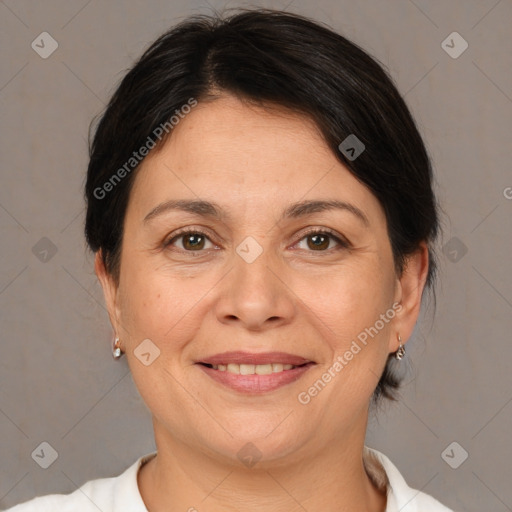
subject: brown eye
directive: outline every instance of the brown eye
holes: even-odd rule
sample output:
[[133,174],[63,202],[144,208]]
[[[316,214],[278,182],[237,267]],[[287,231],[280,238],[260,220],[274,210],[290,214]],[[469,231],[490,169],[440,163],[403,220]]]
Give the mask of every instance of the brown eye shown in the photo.
[[205,237],[197,232],[192,234],[188,234],[182,237],[183,239],[183,247],[187,250],[194,250],[203,249],[205,244]]
[[330,243],[330,236],[323,234],[314,234],[307,236],[307,243],[309,248],[313,250],[323,250],[328,248]]
[[320,230],[308,233],[298,242],[297,247],[308,251],[325,252],[330,251],[333,249],[347,249],[350,247],[350,243],[343,238],[339,237],[329,231]]
[[[188,231],[177,234],[165,244],[166,247],[175,246],[181,250],[189,252],[198,252],[204,249],[210,249],[214,247],[208,236],[201,232],[195,231]],[[211,244],[208,247],[207,244]]]

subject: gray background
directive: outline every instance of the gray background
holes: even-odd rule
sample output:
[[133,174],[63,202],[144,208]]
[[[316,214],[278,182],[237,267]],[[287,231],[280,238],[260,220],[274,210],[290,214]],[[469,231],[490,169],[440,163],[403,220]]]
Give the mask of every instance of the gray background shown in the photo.
[[[124,359],[115,363],[110,354],[111,330],[100,289],[82,235],[84,215],[82,189],[87,160],[87,129],[92,117],[100,112],[129,65],[157,35],[187,15],[249,4],[231,2],[169,1],[132,2],[85,0],[36,2],[7,0],[0,3],[0,110],[2,118],[0,212],[1,240],[0,291],[0,440],[1,446],[0,507],[6,508],[37,495],[71,492],[87,480],[119,474],[138,457],[154,449],[150,415],[135,388]],[[289,2],[258,2],[250,4],[289,9],[324,21],[365,48],[387,66],[414,113],[434,161],[439,197],[444,209],[444,235],[439,244],[441,275],[436,315],[428,314],[418,327],[404,361],[408,371],[400,403],[387,406],[370,422],[367,443],[387,454],[414,488],[422,489],[458,511],[512,511],[511,460],[512,405],[511,338],[512,297],[511,246],[512,183],[510,138],[512,122],[512,2],[508,0],[456,1],[382,0]],[[42,59],[30,46],[41,32],[48,31],[60,46],[48,59]],[[53,445],[59,456],[45,471],[30,456],[43,440]],[[455,470],[444,461],[441,453],[455,440],[470,456]],[[440,44],[456,30],[470,45],[458,58],[452,58]],[[450,461],[461,462],[462,450],[456,445]]]

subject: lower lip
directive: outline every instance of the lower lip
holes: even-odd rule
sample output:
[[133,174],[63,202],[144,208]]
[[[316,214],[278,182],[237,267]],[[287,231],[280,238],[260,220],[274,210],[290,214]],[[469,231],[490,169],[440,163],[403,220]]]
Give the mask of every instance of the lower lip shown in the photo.
[[285,370],[267,375],[240,375],[231,373],[227,371],[221,371],[210,368],[201,364],[197,364],[201,370],[205,372],[208,376],[220,383],[238,392],[253,394],[269,392],[291,383],[297,380],[305,374],[315,363],[309,363],[289,370]]

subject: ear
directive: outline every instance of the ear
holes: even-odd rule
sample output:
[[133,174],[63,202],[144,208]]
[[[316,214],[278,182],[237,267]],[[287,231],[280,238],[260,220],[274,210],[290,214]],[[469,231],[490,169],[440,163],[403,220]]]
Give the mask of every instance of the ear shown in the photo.
[[115,333],[119,333],[120,323],[120,314],[118,302],[118,287],[114,280],[113,276],[107,272],[103,261],[101,248],[95,255],[95,261],[94,266],[95,272],[102,287],[110,320]]
[[395,298],[396,302],[401,304],[402,308],[397,311],[395,323],[396,335],[391,338],[389,344],[389,352],[395,352],[398,348],[399,344],[398,339],[398,333],[400,336],[404,345],[411,336],[419,315],[423,290],[425,286],[429,265],[428,245],[422,241],[419,248],[407,258],[402,274],[398,280],[398,284]]

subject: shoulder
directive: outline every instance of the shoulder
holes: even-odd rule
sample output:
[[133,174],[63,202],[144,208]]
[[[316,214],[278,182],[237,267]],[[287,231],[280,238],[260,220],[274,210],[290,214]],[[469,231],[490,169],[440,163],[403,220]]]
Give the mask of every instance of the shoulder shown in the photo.
[[70,512],[73,510],[79,510],[85,512],[103,510],[111,510],[111,503],[115,478],[104,478],[87,482],[75,491],[69,494],[52,494],[36,497],[32,499],[7,510],[6,512],[52,512],[58,510],[64,512]]
[[74,512],[78,510],[82,512],[121,512],[147,512],[137,485],[137,476],[138,470],[142,464],[155,454],[150,454],[140,458],[119,476],[88,481],[75,491],[69,494],[53,494],[37,497],[8,509],[4,512],[56,512]]
[[363,458],[367,472],[370,476],[378,485],[387,487],[387,495],[388,501],[386,512],[453,512],[453,510],[448,508],[431,496],[418,490],[409,487],[404,478],[388,457],[382,453],[365,445]]

